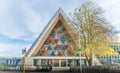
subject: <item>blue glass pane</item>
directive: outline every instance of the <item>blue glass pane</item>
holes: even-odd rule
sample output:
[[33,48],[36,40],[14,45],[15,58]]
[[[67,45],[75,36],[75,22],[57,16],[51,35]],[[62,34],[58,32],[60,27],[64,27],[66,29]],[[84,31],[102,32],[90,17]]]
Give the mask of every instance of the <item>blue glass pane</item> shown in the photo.
[[62,45],[61,50],[65,50],[65,47],[63,46]]
[[55,54],[52,50],[52,54],[51,52],[50,56],[55,56]]
[[54,38],[56,34],[54,33],[55,34],[51,34],[52,38]]
[[65,40],[65,38],[64,33],[61,38],[61,40]]
[[47,50],[52,50],[51,46],[48,46]]
[[50,44],[49,43],[49,41],[47,40],[43,43],[46,45]]

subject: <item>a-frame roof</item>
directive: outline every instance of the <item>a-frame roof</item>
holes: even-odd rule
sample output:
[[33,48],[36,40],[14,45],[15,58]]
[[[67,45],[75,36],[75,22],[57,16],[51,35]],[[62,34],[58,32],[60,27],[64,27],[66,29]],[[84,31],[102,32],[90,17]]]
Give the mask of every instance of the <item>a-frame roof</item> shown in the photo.
[[[68,29],[66,23],[67,25],[67,20],[66,22],[67,18],[67,17],[61,8],[58,9],[58,10],[50,21],[46,26],[39,36],[38,37],[31,47],[28,51],[27,53],[27,57],[35,56],[36,54],[42,46],[45,41],[52,30],[59,20],[62,21],[62,22],[67,30],[70,30]],[[71,33],[70,31],[69,35]]]

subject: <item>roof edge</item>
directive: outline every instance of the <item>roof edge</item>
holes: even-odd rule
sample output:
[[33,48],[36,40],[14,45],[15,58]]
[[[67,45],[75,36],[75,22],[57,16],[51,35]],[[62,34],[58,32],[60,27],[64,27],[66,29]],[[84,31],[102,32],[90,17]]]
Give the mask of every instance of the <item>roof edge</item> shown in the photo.
[[64,16],[62,17],[66,19],[67,19],[67,17],[65,13],[63,11],[61,7],[59,7],[59,8],[56,13],[55,13],[51,19],[45,27],[41,32],[35,41],[31,46],[28,51],[27,50],[26,56],[29,56],[27,57],[31,56],[31,54],[34,49],[34,48],[36,45],[41,39],[44,35],[44,32],[45,34],[48,30],[46,29],[50,29],[49,28],[55,19],[56,18],[60,15]]

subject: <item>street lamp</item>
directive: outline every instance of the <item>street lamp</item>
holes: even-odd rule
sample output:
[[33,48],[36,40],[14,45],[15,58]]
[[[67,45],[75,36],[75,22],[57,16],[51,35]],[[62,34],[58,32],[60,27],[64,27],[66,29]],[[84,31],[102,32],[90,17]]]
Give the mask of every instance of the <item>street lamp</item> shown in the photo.
[[[81,53],[80,40],[80,28],[79,24],[77,24],[78,28],[78,46],[79,56],[79,60],[80,68],[80,72],[82,73],[82,66],[81,57]],[[79,9],[79,13],[81,10],[82,9]]]
[[23,49],[22,50],[22,54],[24,55],[23,62],[24,62],[23,69],[23,73],[25,73],[26,67],[26,48],[25,48]]
[[80,41],[80,28],[78,24],[78,46],[79,56],[79,60],[80,68],[80,72],[82,73],[82,65],[81,58],[81,54]]

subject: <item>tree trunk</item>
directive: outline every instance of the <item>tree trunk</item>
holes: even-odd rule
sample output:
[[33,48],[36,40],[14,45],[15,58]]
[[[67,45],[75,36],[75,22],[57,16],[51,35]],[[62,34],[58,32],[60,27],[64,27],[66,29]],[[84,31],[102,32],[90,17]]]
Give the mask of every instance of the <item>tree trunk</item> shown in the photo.
[[88,62],[89,66],[92,66],[92,59],[88,59]]
[[87,61],[89,66],[92,66],[92,58],[88,58],[86,55],[86,59]]

